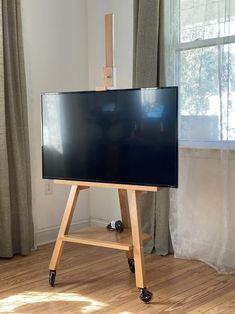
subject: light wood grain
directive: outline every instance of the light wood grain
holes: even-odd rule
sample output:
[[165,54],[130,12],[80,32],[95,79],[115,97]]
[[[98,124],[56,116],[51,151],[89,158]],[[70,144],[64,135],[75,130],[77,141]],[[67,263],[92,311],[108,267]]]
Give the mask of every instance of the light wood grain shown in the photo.
[[[127,195],[127,190],[122,189],[118,189],[119,205],[120,205],[121,215],[122,221],[124,225],[124,228],[131,228],[129,212],[129,207]],[[133,253],[133,249],[126,252],[126,255],[128,259],[133,259],[134,257]]]
[[106,61],[104,66],[112,68],[114,63],[113,61],[114,57],[113,51],[114,47],[113,30],[113,18],[114,20],[113,14],[106,14],[105,17],[105,59]]
[[132,234],[133,248],[134,259],[135,265],[135,269],[136,285],[138,288],[142,288],[146,287],[145,272],[144,265],[143,244],[143,242],[141,228],[140,213],[139,208],[137,205],[137,200],[136,191],[130,190],[128,190],[127,193],[128,197],[129,209],[131,225]]
[[80,187],[74,184],[71,188],[65,210],[60,227],[55,246],[49,266],[49,269],[54,270],[57,268],[60,262],[61,256],[63,251],[64,243],[62,237],[68,233],[71,222],[75,208],[77,200],[80,190],[87,188],[85,187]]
[[98,86],[94,89],[98,92],[101,91],[105,91],[108,89],[104,86]]
[[103,68],[104,82],[104,86],[107,88],[112,88],[114,85],[114,68],[110,67],[105,67]]
[[[102,247],[118,249],[122,250],[129,251],[133,249],[132,235],[130,229],[126,229],[121,233],[119,233],[114,230],[108,230],[104,227],[90,227],[88,228],[83,228],[79,231],[77,233],[73,233],[62,237],[63,242],[64,241],[83,244],[98,246]],[[144,240],[148,240],[152,237],[149,235],[144,233],[142,236]]]
[[[69,197],[56,242],[55,246],[49,266],[49,270],[55,270],[58,268],[65,242],[84,244],[95,246],[124,250],[128,252],[127,258],[134,258],[136,282],[137,288],[142,288],[146,287],[144,266],[142,230],[141,229],[140,214],[137,205],[137,196],[139,192],[131,189],[129,190],[119,189],[119,198],[122,214],[124,216],[125,224],[130,224],[128,220],[131,220],[131,229],[125,229],[123,233],[120,234],[116,233],[111,233],[107,230],[103,228],[98,229],[90,228],[83,230],[76,234],[68,235],[68,231],[73,215],[77,200],[78,194],[81,189],[88,188],[88,181],[85,186],[76,185],[76,181],[72,181],[74,185],[72,185]],[[146,234],[144,239],[149,239],[152,237]],[[71,181],[62,181],[66,184]]]
[[[153,254],[145,256],[146,277],[149,289],[154,293],[154,299],[152,304],[142,304],[138,297],[138,292],[135,286],[135,276],[129,270],[125,255],[122,251],[70,243],[66,243],[61,261],[61,267],[57,272],[55,288],[48,285],[48,264],[54,244],[44,245],[27,257],[16,256],[9,260],[0,260],[0,313],[9,313],[10,311],[3,310],[3,306],[13,307],[12,313],[38,313],[42,314],[61,313],[93,313],[114,314],[127,313],[156,314],[160,313],[181,314],[195,314],[204,313],[217,314],[221,313],[230,314],[235,314],[235,275],[218,275],[215,270],[200,262],[176,259],[171,255],[164,257],[160,257]],[[94,309],[94,302],[99,302],[103,305]],[[31,298],[27,304],[27,297]]]
[[127,191],[123,189],[118,189],[119,202],[120,206],[121,214],[122,221],[125,228],[130,228],[130,223],[129,208],[127,195]]
[[86,186],[93,187],[102,187],[109,188],[124,189],[140,191],[158,191],[160,187],[148,186],[133,185],[121,184],[109,183],[91,182],[80,181],[62,180],[54,180],[52,181],[56,184],[75,185],[83,186],[88,187]]

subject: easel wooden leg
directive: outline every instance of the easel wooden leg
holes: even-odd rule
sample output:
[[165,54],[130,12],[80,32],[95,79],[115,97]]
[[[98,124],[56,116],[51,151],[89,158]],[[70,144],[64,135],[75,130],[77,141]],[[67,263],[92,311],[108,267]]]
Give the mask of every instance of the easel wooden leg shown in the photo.
[[129,209],[130,213],[131,227],[132,232],[133,250],[134,255],[135,267],[136,286],[139,288],[144,288],[145,286],[145,279],[144,262],[143,245],[142,236],[141,225],[139,209],[137,205],[137,200],[136,191],[132,190],[128,190]]
[[[120,206],[122,221],[124,225],[124,228],[131,228],[129,210],[128,199],[127,194],[127,190],[123,189],[118,189],[119,202]],[[129,262],[129,259],[133,259],[133,251],[128,251],[127,253],[126,251],[126,255],[128,259]]]
[[140,288],[140,298],[143,302],[148,303],[152,300],[152,293],[147,290],[145,282],[144,256],[143,249],[142,232],[141,228],[141,224],[139,208],[137,204],[137,200],[138,192],[134,190],[127,190],[128,195],[129,207],[131,224],[134,259],[135,267],[135,272],[136,284],[137,288]]
[[62,220],[59,231],[58,235],[49,267],[50,270],[54,270],[58,267],[61,257],[64,245],[64,241],[60,238],[67,234],[70,226],[73,215],[77,201],[78,196],[81,189],[88,188],[86,187],[82,187],[75,185],[74,184],[71,188],[66,207]]
[[119,200],[121,212],[122,221],[124,225],[125,228],[129,228],[130,226],[130,221],[129,210],[127,194],[127,190],[123,189],[118,189]]

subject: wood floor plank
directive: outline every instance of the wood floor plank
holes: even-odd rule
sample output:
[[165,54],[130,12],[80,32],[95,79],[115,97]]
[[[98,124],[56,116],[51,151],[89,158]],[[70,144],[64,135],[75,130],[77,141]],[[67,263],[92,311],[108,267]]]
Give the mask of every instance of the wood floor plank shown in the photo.
[[[205,313],[209,314],[218,313],[226,313],[232,310],[234,314],[235,304],[235,290],[233,290],[226,293],[224,293],[217,297],[218,298],[213,298],[212,300],[203,304],[198,307],[197,308],[197,313]],[[193,314],[194,312],[195,311],[191,311],[187,314]]]
[[139,299],[139,293],[135,285],[135,276],[129,270],[126,258],[125,252],[111,249],[66,243],[56,278],[56,285],[52,288],[48,283],[48,267],[54,245],[46,245],[33,252],[30,256],[26,257],[17,256],[9,260],[0,260],[0,313],[38,313],[42,314],[53,313],[76,313],[135,314],[139,313],[150,314],[165,313],[182,314],[186,313],[190,314],[205,313],[211,314],[224,313],[235,314],[235,275],[218,275],[215,270],[200,262],[176,259],[171,255],[164,257],[153,255],[145,255],[147,288],[154,293],[152,304],[143,304]]

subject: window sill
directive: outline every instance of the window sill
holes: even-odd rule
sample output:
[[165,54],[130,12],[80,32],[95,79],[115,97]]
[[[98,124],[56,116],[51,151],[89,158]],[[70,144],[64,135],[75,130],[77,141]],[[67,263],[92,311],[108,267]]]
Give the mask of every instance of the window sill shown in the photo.
[[183,140],[179,140],[179,148],[186,149],[206,149],[211,150],[213,149],[218,150],[235,150],[235,141],[201,141]]

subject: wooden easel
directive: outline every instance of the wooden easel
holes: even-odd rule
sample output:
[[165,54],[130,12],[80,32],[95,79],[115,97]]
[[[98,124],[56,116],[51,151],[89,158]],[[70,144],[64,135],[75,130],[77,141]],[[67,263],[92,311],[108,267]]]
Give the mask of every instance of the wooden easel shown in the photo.
[[[143,241],[151,238],[151,236],[142,233],[141,228],[140,214],[138,204],[138,198],[141,192],[146,191],[159,191],[158,187],[130,185],[90,182],[54,180],[54,183],[59,184],[71,185],[71,189],[60,228],[49,267],[49,283],[54,286],[56,274],[56,270],[59,265],[63,249],[65,242],[70,242],[90,245],[123,250],[126,251],[130,270],[135,273],[136,285],[141,290],[140,297],[143,302],[148,303],[152,297],[152,293],[146,289],[144,265]],[[111,231],[104,228],[97,228],[91,227],[82,229],[75,233],[69,233],[69,229],[80,191],[91,187],[102,187],[113,188],[118,190],[119,199],[122,221],[124,225],[124,231],[121,233]],[[113,16],[110,14],[105,16],[106,44],[106,66],[104,69],[104,76],[105,88],[99,88],[99,90],[103,90],[108,87],[113,86]]]

